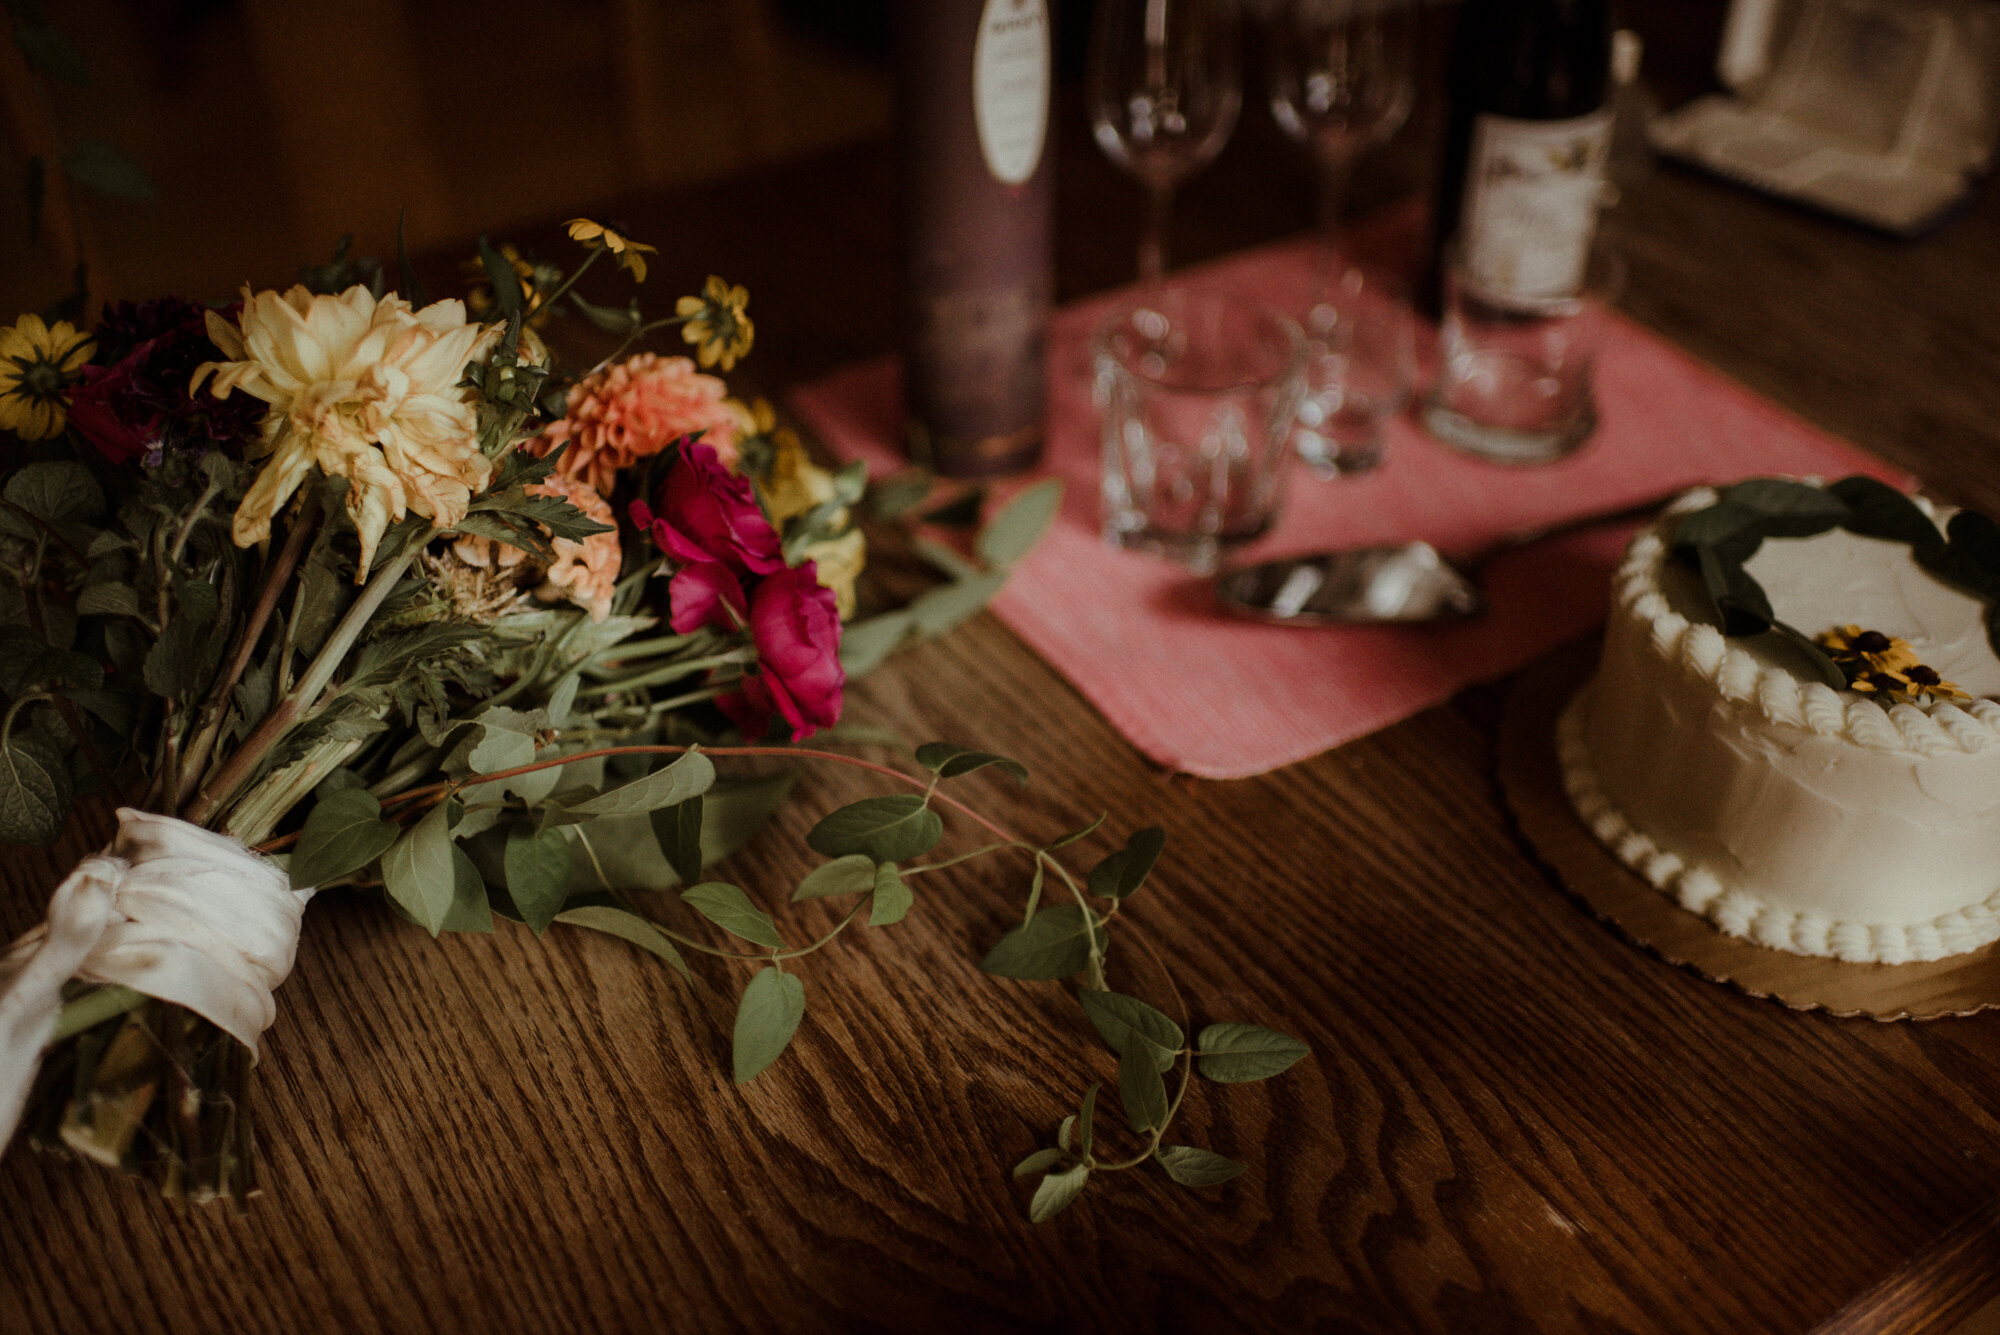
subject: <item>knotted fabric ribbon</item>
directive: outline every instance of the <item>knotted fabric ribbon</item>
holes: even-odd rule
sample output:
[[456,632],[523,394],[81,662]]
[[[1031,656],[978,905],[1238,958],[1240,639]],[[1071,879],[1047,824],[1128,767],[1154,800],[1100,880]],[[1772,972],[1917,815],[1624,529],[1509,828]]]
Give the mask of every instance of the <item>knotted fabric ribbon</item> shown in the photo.
[[44,923],[19,938],[0,959],[0,1147],[12,1138],[60,1010],[62,986],[73,977],[126,986],[198,1013],[254,1052],[275,1014],[273,993],[292,968],[305,903],[312,891],[292,889],[284,872],[234,839],[170,817],[127,809],[118,810],[119,830],[108,848],[85,858],[55,890]]

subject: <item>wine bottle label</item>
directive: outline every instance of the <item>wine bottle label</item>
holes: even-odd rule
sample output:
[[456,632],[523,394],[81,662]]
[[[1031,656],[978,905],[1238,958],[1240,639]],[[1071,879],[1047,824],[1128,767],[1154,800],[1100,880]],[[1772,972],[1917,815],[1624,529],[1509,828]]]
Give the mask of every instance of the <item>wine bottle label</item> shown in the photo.
[[1580,118],[1538,122],[1482,114],[1476,119],[1469,158],[1462,232],[1463,260],[1468,277],[1486,296],[1533,301],[1571,296],[1583,286],[1613,124],[1610,107]]
[[1040,161],[1046,136],[1052,61],[1046,0],[987,0],[980,19],[972,69],[974,118],[981,152],[992,176],[1005,185],[1017,185],[1030,179]]

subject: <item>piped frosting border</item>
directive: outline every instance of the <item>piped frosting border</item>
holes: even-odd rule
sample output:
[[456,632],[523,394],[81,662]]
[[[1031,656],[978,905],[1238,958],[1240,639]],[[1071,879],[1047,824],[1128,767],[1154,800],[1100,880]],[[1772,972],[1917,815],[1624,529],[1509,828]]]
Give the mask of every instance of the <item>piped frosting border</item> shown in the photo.
[[[1647,627],[1654,652],[1710,683],[1722,698],[1756,709],[1765,719],[1875,750],[1907,752],[1926,756],[1976,752],[2000,742],[2000,703],[1982,699],[1960,704],[1940,700],[1926,705],[1904,703],[1888,708],[1858,695],[1848,700],[1822,682],[1804,682],[1782,667],[1768,665],[1709,625],[1693,622],[1673,609],[1660,591],[1662,573],[1671,553],[1667,535],[1677,517],[1714,504],[1720,497],[1712,488],[1696,488],[1672,503],[1663,521],[1635,538],[1612,580],[1616,600]],[[1934,510],[1919,498],[1918,504],[1935,519]]]

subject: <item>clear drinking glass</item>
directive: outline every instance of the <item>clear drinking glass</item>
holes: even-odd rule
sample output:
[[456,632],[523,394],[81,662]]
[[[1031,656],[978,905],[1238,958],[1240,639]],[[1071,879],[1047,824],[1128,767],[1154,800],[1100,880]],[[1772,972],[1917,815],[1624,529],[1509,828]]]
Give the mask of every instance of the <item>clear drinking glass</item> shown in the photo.
[[1099,0],[1090,47],[1087,96],[1096,141],[1111,160],[1139,180],[1149,200],[1138,259],[1140,277],[1157,281],[1167,268],[1167,232],[1174,190],[1184,179],[1216,158],[1234,128],[1241,102],[1238,17],[1232,0]]
[[1341,267],[1303,322],[1307,348],[1307,381],[1294,438],[1299,455],[1322,479],[1374,471],[1384,460],[1384,425],[1411,402],[1416,374],[1416,323],[1403,282],[1387,272],[1350,265]]
[[1388,139],[1408,119],[1414,99],[1414,7],[1410,0],[1281,0],[1273,13],[1269,37],[1271,110],[1282,131],[1311,150],[1320,183],[1320,223],[1330,241],[1339,231],[1354,159],[1363,149]]
[[1103,324],[1094,345],[1102,445],[1101,530],[1107,543],[1165,554],[1201,572],[1213,571],[1223,549],[1261,537],[1278,515],[1294,422],[1304,392],[1305,342],[1297,326],[1271,308],[1228,294],[1155,288]]

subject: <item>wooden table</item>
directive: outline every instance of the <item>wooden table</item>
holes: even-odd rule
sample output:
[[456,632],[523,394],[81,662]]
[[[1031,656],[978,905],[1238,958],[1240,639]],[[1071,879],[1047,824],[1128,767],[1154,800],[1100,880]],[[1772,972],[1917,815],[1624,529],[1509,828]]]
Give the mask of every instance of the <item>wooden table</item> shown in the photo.
[[[436,943],[362,896],[316,901],[260,1072],[267,1190],[246,1215],[170,1208],[133,1183],[14,1150],[0,1166],[0,1330],[732,1330],[1916,1331],[1973,1309],[2000,1287],[2000,1018],[1889,1025],[1786,1012],[1660,963],[1603,928],[1554,888],[1518,844],[1491,777],[1499,694],[1487,689],[1306,763],[1245,782],[1196,782],[1156,772],[1013,634],[985,616],[891,661],[853,692],[852,719],[1011,754],[1034,772],[1030,789],[976,777],[965,788],[1026,836],[1046,838],[1109,810],[1118,834],[1157,821],[1172,832],[1167,856],[1125,927],[1170,967],[1198,1020],[1261,1017],[1307,1039],[1315,1056],[1269,1083],[1192,1094],[1183,1137],[1249,1164],[1235,1184],[1197,1193],[1148,1170],[1106,1185],[1039,1228],[1007,1173],[1111,1066],[1063,989],[983,977],[974,961],[1020,910],[1020,868],[979,863],[933,882],[905,925],[857,933],[805,969],[812,1004],[791,1054],[742,1090],[725,1074],[734,974],[702,968],[694,988],[612,939],[511,929]],[[2000,195],[1916,245],[1879,240],[1696,175],[1664,168],[1629,201],[1627,311],[1765,394],[1969,500],[2000,511]],[[662,290],[723,272],[755,293],[754,381],[775,389],[895,345],[892,173],[886,145],[871,145],[628,209],[633,231],[660,244]],[[1308,191],[1296,165],[1246,117],[1245,141],[1182,201],[1180,253],[1208,255],[1303,226]],[[1065,296],[1123,280],[1135,198],[1076,134],[1065,131],[1060,269]],[[734,872],[776,904],[808,863],[800,837],[820,810],[875,789],[840,773],[816,773]],[[103,832],[79,829],[54,850],[10,853],[0,929],[25,928],[59,874]],[[1158,969],[1128,943],[1117,981],[1163,1001]]]

